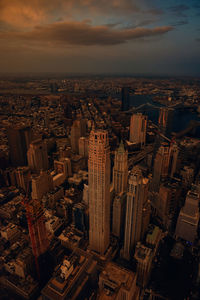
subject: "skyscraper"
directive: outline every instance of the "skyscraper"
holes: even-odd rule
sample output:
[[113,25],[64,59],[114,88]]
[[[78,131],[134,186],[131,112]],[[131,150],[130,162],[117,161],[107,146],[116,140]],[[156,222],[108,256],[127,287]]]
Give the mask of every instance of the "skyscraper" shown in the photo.
[[113,184],[115,192],[119,194],[125,192],[127,188],[128,172],[128,152],[124,149],[124,145],[122,140],[119,147],[115,152],[115,155],[113,171]]
[[121,101],[122,101],[121,105],[121,109],[122,111],[126,111],[129,110],[130,104],[129,87],[123,87],[121,91]]
[[130,121],[130,142],[131,142],[138,145],[145,145],[146,141],[146,134],[147,120],[147,116],[145,116],[140,113],[136,114],[133,114]]
[[98,130],[92,129],[89,139],[89,148],[88,171],[89,199],[89,240],[90,248],[95,251],[102,254],[104,253],[109,245],[110,237],[110,149],[109,145],[108,132],[103,130]]
[[78,154],[79,150],[79,139],[81,136],[80,122],[79,120],[75,120],[73,123],[72,127],[71,128],[71,145],[72,151]]
[[27,152],[29,145],[32,140],[32,133],[31,128],[28,124],[22,123],[17,123],[10,125],[7,126],[8,146],[9,144],[10,154],[10,159],[12,166],[16,167],[21,166],[27,165]]
[[86,120],[84,119],[80,120],[75,120],[71,128],[71,143],[72,151],[78,154],[79,152],[79,141],[80,137],[84,137],[86,134]]
[[181,210],[178,219],[175,234],[177,238],[181,238],[192,243],[193,243],[196,237],[197,237],[197,233],[199,220],[199,208],[200,194],[197,187],[193,186],[193,190],[188,191],[184,207]]
[[124,247],[123,252],[123,257],[126,259],[130,259],[131,254],[137,242],[140,241],[142,232],[143,206],[146,202],[148,190],[148,186],[149,180],[143,177],[141,169],[137,166],[132,169],[132,171],[128,183],[128,188],[126,208],[125,231]]
[[152,184],[154,191],[158,191],[159,189],[160,181],[163,179],[167,178],[169,170],[170,158],[170,154],[171,150],[167,143],[163,143],[161,147],[159,148],[154,161],[153,177]]
[[170,137],[171,131],[172,131],[173,113],[174,110],[171,108],[161,107],[160,110],[158,122],[159,130],[160,128],[161,133],[169,137]]
[[36,171],[44,170],[48,170],[48,156],[46,143],[40,139],[36,139],[38,140],[34,140],[29,146],[28,153],[27,151],[28,164],[31,170]]

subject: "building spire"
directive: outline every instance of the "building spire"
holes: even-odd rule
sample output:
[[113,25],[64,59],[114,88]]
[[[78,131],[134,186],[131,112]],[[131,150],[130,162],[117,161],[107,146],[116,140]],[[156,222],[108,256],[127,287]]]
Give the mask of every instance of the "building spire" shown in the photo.
[[123,140],[121,140],[118,150],[118,153],[124,153],[125,151]]

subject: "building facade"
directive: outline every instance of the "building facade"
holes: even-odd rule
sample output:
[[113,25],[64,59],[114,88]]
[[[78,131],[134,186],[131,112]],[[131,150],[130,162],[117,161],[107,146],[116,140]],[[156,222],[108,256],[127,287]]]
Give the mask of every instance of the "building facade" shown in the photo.
[[89,140],[89,148],[88,171],[89,200],[89,240],[90,248],[95,251],[102,254],[104,253],[109,245],[110,237],[110,151],[108,135],[107,131],[101,130],[95,131],[97,130],[92,129]]

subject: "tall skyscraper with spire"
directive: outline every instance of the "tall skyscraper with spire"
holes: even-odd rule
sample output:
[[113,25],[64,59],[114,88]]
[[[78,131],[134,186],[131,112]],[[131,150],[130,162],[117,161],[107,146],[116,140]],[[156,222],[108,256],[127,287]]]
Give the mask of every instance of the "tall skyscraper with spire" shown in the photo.
[[125,192],[127,188],[128,172],[128,152],[125,150],[124,145],[122,140],[119,147],[115,152],[115,155],[113,171],[113,184],[115,192],[118,194]]
[[108,132],[104,130],[96,130],[93,128],[90,134],[89,141],[89,148],[88,171],[89,199],[89,242],[91,250],[93,250],[103,255],[109,245],[110,239],[110,150],[109,143]]
[[143,177],[141,169],[137,166],[133,168],[130,176],[128,184],[128,188],[126,208],[125,231],[123,255],[124,258],[129,260],[136,245],[138,241],[140,241],[142,233],[143,211],[144,204],[146,203],[147,199],[149,180]]

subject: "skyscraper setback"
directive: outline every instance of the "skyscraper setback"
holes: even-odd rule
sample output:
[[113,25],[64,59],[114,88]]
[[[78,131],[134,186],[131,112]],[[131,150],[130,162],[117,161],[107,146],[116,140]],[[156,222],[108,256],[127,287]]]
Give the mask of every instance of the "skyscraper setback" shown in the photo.
[[108,132],[103,130],[98,130],[92,129],[89,140],[89,148],[88,171],[89,197],[89,244],[91,249],[99,253],[103,254],[106,250],[109,245],[110,237],[110,149],[109,145]]

